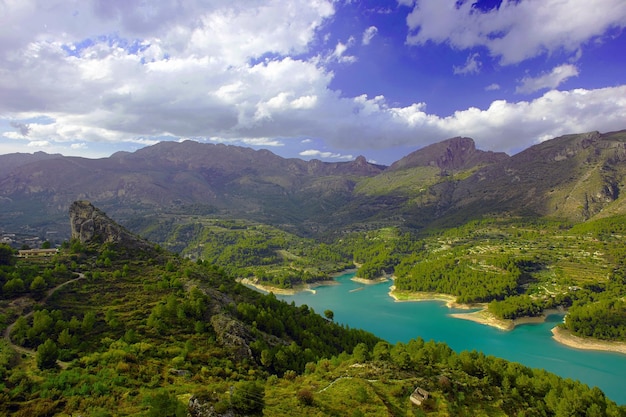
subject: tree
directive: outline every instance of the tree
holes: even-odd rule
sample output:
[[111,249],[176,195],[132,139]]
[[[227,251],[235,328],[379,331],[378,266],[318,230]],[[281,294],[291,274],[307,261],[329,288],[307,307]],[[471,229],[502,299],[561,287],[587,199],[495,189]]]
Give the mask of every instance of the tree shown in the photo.
[[38,276],[31,282],[30,289],[31,291],[35,293],[35,295],[39,297],[44,295],[42,294],[44,294],[47,287],[47,284],[45,280],[42,276]]
[[51,247],[51,243],[48,241],[44,241],[42,244],[42,249],[50,249]]
[[87,333],[91,331],[93,328],[95,324],[96,320],[96,316],[94,312],[90,311],[86,313],[84,317],[81,325],[83,332]]
[[245,415],[261,415],[265,404],[264,399],[265,394],[263,385],[255,381],[242,381],[235,385],[231,398],[231,404],[235,411]]
[[333,321],[334,317],[334,312],[332,310],[328,309],[324,311],[324,315],[328,320]]
[[58,347],[51,339],[47,339],[43,344],[39,345],[36,356],[36,360],[38,368],[42,370],[45,369],[51,369],[56,368],[56,362],[58,358],[59,354]]
[[369,350],[366,344],[364,343],[358,343],[353,350],[352,355],[355,361],[360,362],[364,362],[368,360],[369,354]]
[[0,265],[13,265],[15,262],[15,255],[14,251],[9,245],[5,244],[0,244]]
[[12,279],[5,283],[3,287],[3,292],[8,295],[13,296],[11,295],[16,295],[23,292],[25,288],[23,280],[19,278],[12,278]]
[[61,332],[58,337],[58,343],[63,347],[68,347],[72,345],[72,337],[70,332],[68,328],[64,328]]

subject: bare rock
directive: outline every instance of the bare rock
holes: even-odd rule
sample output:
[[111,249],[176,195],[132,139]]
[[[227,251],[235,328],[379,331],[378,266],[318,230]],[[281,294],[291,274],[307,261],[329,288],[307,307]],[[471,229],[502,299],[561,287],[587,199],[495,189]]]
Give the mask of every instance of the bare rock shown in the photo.
[[76,201],[71,204],[69,211],[71,231],[71,235],[72,239],[77,239],[82,243],[98,243],[102,244],[107,243],[121,244],[130,248],[143,249],[151,249],[153,245],[133,234],[106,216],[106,214],[94,206],[88,201]]
[[253,355],[248,342],[254,339],[243,323],[227,316],[223,314],[217,314],[211,317],[211,324],[217,334],[218,342],[224,346],[230,349],[234,356],[240,359],[246,358],[253,359]]

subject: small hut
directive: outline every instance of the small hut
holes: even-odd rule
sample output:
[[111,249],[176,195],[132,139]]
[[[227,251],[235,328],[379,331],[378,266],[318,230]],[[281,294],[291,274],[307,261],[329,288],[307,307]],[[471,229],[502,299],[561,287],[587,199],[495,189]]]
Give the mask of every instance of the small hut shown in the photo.
[[429,398],[429,392],[419,387],[417,387],[410,396],[410,401],[414,404],[418,406],[421,406],[425,400]]

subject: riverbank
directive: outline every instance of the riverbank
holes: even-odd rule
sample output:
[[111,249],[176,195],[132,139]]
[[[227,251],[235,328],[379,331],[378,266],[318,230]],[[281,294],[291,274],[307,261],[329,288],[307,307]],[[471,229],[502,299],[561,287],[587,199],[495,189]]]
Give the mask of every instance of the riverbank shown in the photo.
[[583,338],[576,336],[567,330],[557,326],[552,329],[553,339],[559,343],[576,349],[589,350],[595,350],[620,353],[622,354],[626,354],[626,342],[608,341],[599,340],[597,339]]

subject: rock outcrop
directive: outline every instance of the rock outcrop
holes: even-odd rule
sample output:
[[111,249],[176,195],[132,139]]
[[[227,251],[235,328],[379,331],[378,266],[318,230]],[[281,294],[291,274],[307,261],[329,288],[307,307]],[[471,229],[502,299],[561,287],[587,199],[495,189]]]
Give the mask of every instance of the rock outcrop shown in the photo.
[[78,240],[82,243],[100,243],[98,244],[110,243],[119,244],[129,248],[144,249],[149,249],[153,247],[151,243],[136,236],[112,220],[103,212],[94,206],[88,201],[76,201],[71,204],[69,211],[71,231],[71,237]]
[[217,314],[211,317],[211,324],[217,336],[218,342],[223,346],[227,347],[237,359],[254,359],[249,343],[254,339],[248,330],[242,322],[233,319],[223,314]]

